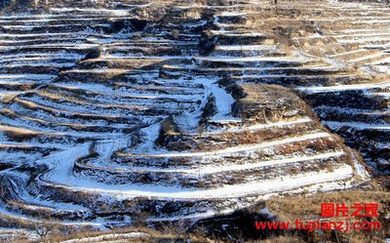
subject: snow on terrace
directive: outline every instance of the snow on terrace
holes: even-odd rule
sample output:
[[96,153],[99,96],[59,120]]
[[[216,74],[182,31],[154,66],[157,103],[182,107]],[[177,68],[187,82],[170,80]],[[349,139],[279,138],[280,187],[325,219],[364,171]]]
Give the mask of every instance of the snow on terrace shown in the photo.
[[[158,185],[151,183],[130,183],[117,185],[105,178],[104,174],[99,175],[104,181],[98,181],[92,175],[75,173],[74,169],[79,159],[91,154],[92,148],[96,149],[98,162],[105,161],[107,170],[114,168],[112,156],[119,151],[127,152],[126,156],[140,155],[147,159],[152,157],[175,158],[185,157],[192,158],[201,157],[207,159],[222,158],[226,156],[249,155],[254,151],[297,142],[332,141],[330,134],[313,125],[313,130],[300,136],[289,135],[281,139],[242,145],[228,143],[225,147],[215,149],[210,152],[180,151],[174,152],[156,147],[155,141],[159,135],[160,125],[158,120],[147,120],[141,111],[143,127],[139,129],[141,143],[136,147],[132,147],[132,135],[119,132],[104,132],[88,133],[84,131],[53,133],[53,135],[78,135],[89,140],[94,136],[101,141],[90,143],[83,140],[78,144],[67,142],[56,151],[35,161],[35,165],[49,165],[49,171],[42,172],[34,182],[40,188],[59,189],[57,194],[79,192],[85,193],[87,200],[89,195],[105,198],[107,202],[144,196],[149,198],[174,200],[181,199],[197,202],[193,199],[228,199],[223,204],[228,204],[240,197],[294,190],[311,185],[318,190],[320,183],[324,190],[342,188],[340,180],[351,179],[354,172],[352,167],[339,161],[346,155],[346,151],[336,146],[312,152],[300,151],[284,156],[275,156],[266,160],[250,161],[254,163],[235,164],[219,163],[214,166],[208,165],[199,167],[196,171],[192,168],[176,167],[175,173],[202,175],[222,172],[245,171],[268,166],[299,163],[306,164],[324,162],[336,165],[333,171],[323,170],[306,172],[298,175],[285,175],[263,180],[248,176],[246,182],[209,189],[201,188],[191,189],[183,187]],[[49,86],[68,92],[84,91],[96,97],[85,102],[71,101],[65,97],[59,102],[43,92],[28,96],[20,97],[11,109],[21,109],[20,103],[37,105],[31,115],[36,115],[42,120],[46,119],[45,111],[58,112],[66,115],[52,124],[80,123],[91,125],[95,122],[100,125],[92,114],[108,115],[108,118],[127,118],[120,109],[106,114],[103,106],[92,103],[123,105],[130,101],[139,107],[160,108],[164,110],[174,110],[176,106],[170,104],[179,104],[198,99],[201,103],[191,106],[183,106],[180,113],[176,113],[174,119],[183,130],[185,135],[193,134],[199,122],[202,110],[209,97],[215,97],[216,114],[210,117],[210,121],[222,124],[221,128],[208,130],[202,135],[209,136],[219,135],[228,132],[237,133],[246,132],[255,132],[261,129],[277,129],[309,123],[311,119],[307,117],[265,124],[246,124],[232,115],[232,106],[236,100],[218,83],[218,77],[201,77],[196,74],[187,74],[194,79],[168,78],[156,76],[143,79],[139,74],[131,74],[127,67],[122,67],[120,61],[132,61],[132,59],[156,59],[156,63],[160,61],[173,60],[179,62],[191,60],[192,56],[176,55],[154,56],[147,53],[149,46],[144,46],[147,42],[153,40],[155,44],[167,44],[177,48],[195,48],[200,35],[185,31],[181,36],[192,37],[195,41],[178,41],[161,32],[158,38],[146,37],[139,42],[131,36],[123,37],[126,41],[105,36],[103,42],[99,37],[86,39],[88,43],[99,43],[90,47],[83,43],[79,44],[84,48],[102,46],[119,47],[122,51],[105,55],[93,60],[88,60],[84,64],[96,64],[93,62],[112,60],[124,76],[131,79],[134,84],[124,80],[120,82],[112,81],[99,84],[93,80],[67,81],[57,81]],[[238,62],[242,63],[299,61],[313,59],[296,57],[264,57],[259,55],[255,57],[195,57],[196,61]],[[45,194],[33,199],[26,194],[22,199],[27,203],[26,207],[51,207],[55,210],[62,208],[61,195],[58,204],[44,198],[52,198],[49,190]],[[113,68],[101,67],[86,68],[81,65],[62,73],[67,74],[87,75],[99,77],[103,74],[113,72]],[[156,87],[148,86],[145,90],[137,89],[136,85],[142,86],[150,81],[163,87],[171,85],[176,81],[194,92],[188,95],[169,89],[161,88],[162,93],[153,91]],[[258,45],[240,47],[236,45],[223,45],[216,48],[223,51],[252,50],[261,51],[275,46],[265,47]],[[172,168],[145,166],[130,166],[128,171],[173,172]],[[245,33],[221,31],[213,34],[235,37],[265,37],[255,31]],[[116,18],[127,17],[129,13],[108,11],[98,12],[92,9],[93,15],[109,15]],[[81,14],[86,21],[88,15],[85,10],[67,8],[56,12],[63,13]],[[9,123],[17,127],[33,128],[27,117],[21,117],[17,123]],[[18,214],[8,208],[0,212],[22,219],[39,221],[34,218]],[[176,215],[165,219],[177,219],[185,217],[216,214],[211,208],[204,214],[194,211],[191,216]],[[133,45],[143,47],[143,57],[137,57],[134,53]],[[91,221],[92,225],[101,226],[110,220],[99,218],[95,221]],[[72,119],[68,115],[88,115],[90,120]],[[30,131],[51,131],[53,127],[45,127],[48,123]],[[56,47],[70,50],[67,38]],[[78,211],[78,203],[68,205],[68,211]],[[172,100],[164,107],[156,102],[167,98]],[[175,70],[167,75],[183,76],[182,70]],[[118,128],[124,125],[115,123],[108,126]],[[203,88],[195,88],[189,84],[201,84]],[[189,72],[185,64],[177,66]],[[201,65],[193,64],[194,69],[201,69]],[[40,144],[48,146],[52,143],[47,141]],[[29,144],[39,144],[39,139],[35,140]],[[234,207],[222,206],[231,211]],[[22,36],[28,38],[34,38],[38,36]],[[153,219],[159,219],[158,215],[153,215]],[[78,37],[70,35],[65,38]],[[95,167],[98,174],[100,168]]]
[[0,74],[0,80],[4,80],[6,81],[10,80],[15,79],[22,81],[22,80],[37,81],[49,81],[53,80],[56,76],[55,75],[45,74],[36,74],[30,73],[32,74]]
[[142,167],[135,167],[135,166],[130,169],[125,169],[119,166],[113,166],[109,169],[105,167],[89,167],[92,168],[98,168],[105,171],[112,172],[142,172],[146,171],[150,172],[171,173],[181,173],[197,175],[204,175],[222,172],[238,171],[249,170],[263,167],[279,165],[309,161],[320,160],[331,158],[336,158],[344,156],[346,154],[342,151],[337,151],[333,152],[327,152],[319,154],[307,156],[308,155],[291,156],[293,157],[284,156],[280,159],[270,160],[266,160],[248,164],[226,164],[223,166],[216,165],[206,166],[201,166],[197,168],[179,168],[181,167],[170,168]]
[[59,221],[51,221],[39,219],[27,216],[24,215],[16,212],[12,212],[0,206],[0,215],[5,218],[9,217],[18,220],[25,221],[33,223],[40,223],[55,224],[67,226],[92,226],[97,228],[104,229],[104,223],[106,222],[99,221],[101,222],[97,221],[96,222],[92,220],[88,221],[65,221],[67,220]]
[[286,191],[313,184],[335,181],[350,178],[354,172],[350,166],[344,165],[330,173],[326,171],[322,171],[310,173],[305,173],[298,176],[284,177],[282,182],[287,183],[282,185],[280,178],[272,180],[265,180],[258,182],[244,184],[228,185],[217,189],[199,190],[187,190],[182,188],[174,187],[151,186],[147,185],[143,186],[137,186],[119,185],[111,186],[106,184],[79,179],[78,181],[73,180],[67,183],[68,177],[66,181],[58,180],[53,184],[49,182],[42,181],[42,183],[56,188],[65,188],[71,191],[82,191],[94,193],[108,194],[119,199],[129,199],[142,196],[164,199],[201,199],[206,198],[210,199],[223,198],[235,198],[239,197],[271,193],[275,192]]
[[211,119],[212,121],[221,123],[234,121],[232,122],[238,122],[241,120],[232,116],[231,115],[231,110],[232,106],[235,101],[233,97],[229,94],[222,88],[218,86],[218,84],[213,83],[211,87],[211,91],[214,97],[216,102],[217,112]]
[[[270,62],[293,63],[302,63],[309,62],[315,60],[309,56],[299,51],[293,51],[291,55],[279,57],[280,56],[251,56],[247,57],[237,56],[224,56],[202,57],[204,56],[195,57],[195,59],[200,61],[223,62],[230,63],[234,62],[239,63],[262,62]],[[242,47],[245,48],[245,45]]]
[[[307,123],[312,121],[312,119],[308,117],[304,117],[306,118],[302,118],[290,121],[282,121],[273,123],[261,124],[257,124],[249,126],[232,127],[219,129],[216,129],[212,131],[203,132],[202,135],[206,135],[205,136],[214,134],[227,133],[239,133],[247,131],[254,131],[264,129],[269,129],[278,127],[282,127],[299,124]],[[190,135],[196,135],[196,133],[194,133]]]
[[215,48],[215,50],[232,51],[252,51],[267,50],[271,49],[276,50],[277,46],[275,45],[217,45]]
[[177,153],[173,152],[167,153],[160,153],[142,154],[142,156],[153,158],[170,157],[191,157],[189,158],[198,157],[205,157],[203,156],[212,157],[216,157],[235,153],[246,152],[250,152],[255,150],[273,146],[282,144],[286,144],[294,142],[303,141],[313,139],[328,137],[331,135],[325,132],[317,132],[315,133],[309,133],[302,136],[292,137],[284,139],[268,142],[250,145],[231,147],[219,150],[216,150],[208,152],[185,152]]
[[22,237],[23,241],[25,236],[28,240],[39,241],[40,238],[38,234],[37,234],[33,231],[23,229],[9,228],[0,228],[0,240],[6,242],[10,242],[20,240]]
[[328,92],[336,92],[350,90],[365,90],[379,88],[385,88],[390,87],[390,81],[385,81],[387,82],[373,83],[354,84],[346,85],[325,86],[301,87],[297,88],[297,90],[302,91],[309,94],[319,93]]
[[[240,195],[242,196],[257,193],[267,193],[280,190],[287,190],[299,187],[306,184],[308,179],[312,183],[321,183],[327,181],[343,179],[351,175],[352,171],[349,166],[342,166],[333,173],[323,176],[321,172],[308,174],[303,177],[292,177],[288,179],[291,183],[289,187],[278,187],[280,179],[271,180],[231,186],[226,186],[217,189],[203,190],[190,190],[182,188],[151,185],[135,186],[137,185],[109,185],[81,178],[77,178],[70,174],[73,167],[73,163],[77,158],[87,154],[89,149],[89,144],[85,144],[81,147],[73,148],[50,157],[44,160],[51,162],[53,167],[48,174],[41,175],[42,183],[55,187],[62,187],[71,190],[107,194],[120,198],[125,197],[147,196],[154,197],[191,199],[200,198],[220,198]],[[343,155],[342,150],[313,156],[299,157],[289,159],[277,160],[268,162],[269,164],[290,163],[315,159],[321,159]],[[214,168],[207,167],[199,170],[207,173],[255,168],[257,166],[267,166],[267,161],[262,164],[258,164],[239,166],[218,167]],[[279,144],[303,140],[325,136],[330,136],[326,133],[321,134],[314,134],[295,139],[291,138],[279,141],[257,145],[258,148],[262,147],[273,146]],[[227,149],[227,151],[222,151],[231,153],[253,149],[249,146],[238,149]],[[191,173],[191,170],[184,170],[183,173]],[[198,155],[206,156],[206,152]],[[64,174],[64,170],[70,172]],[[40,163],[47,163],[42,160]],[[214,151],[216,156],[218,151]],[[171,157],[175,154],[169,154]],[[176,172],[181,171],[178,168]],[[142,169],[148,170],[147,167]],[[169,173],[169,170],[164,171]],[[180,154],[184,156],[187,154]]]
[[82,58],[84,55],[73,53],[75,54],[67,53],[46,53],[42,54],[38,53],[30,53],[28,54],[21,54],[3,55],[3,57],[1,61],[0,59],[0,64],[1,64],[17,60],[18,61],[22,63],[23,62],[36,61],[47,61],[45,62],[53,61],[57,59],[71,61],[77,60]]
[[[51,12],[52,11],[56,13],[61,13],[78,12],[91,14],[106,14],[110,16],[121,16],[119,17],[129,16],[130,12],[130,9],[111,9],[95,8],[97,9],[89,8],[67,8],[63,7],[65,8],[51,8]],[[134,7],[142,6],[144,5],[134,5]]]
[[74,161],[78,158],[87,155],[90,144],[87,143],[56,154],[51,155],[44,159],[37,162],[38,163],[51,164],[52,167],[48,173],[40,176],[41,183],[54,187],[65,188],[71,191],[82,191],[94,193],[107,194],[122,199],[126,198],[130,199],[138,196],[142,196],[162,198],[190,199],[213,198],[227,198],[270,193],[280,191],[286,191],[298,188],[302,186],[349,178],[354,173],[350,165],[343,165],[332,172],[323,171],[306,173],[298,176],[285,176],[283,180],[286,183],[280,184],[280,178],[244,184],[228,185],[220,188],[201,190],[202,189],[193,190],[176,187],[170,187],[151,185],[110,185],[81,178],[76,178],[70,174],[72,170]]
[[[217,83],[218,79],[214,78],[196,77],[192,82],[203,86],[205,90],[202,98],[198,98],[202,101],[198,110],[191,112],[185,111],[181,117],[176,117],[175,119],[178,123],[179,126],[187,132],[196,131],[197,127],[198,127],[201,114],[201,110],[203,109],[206,104],[207,100],[210,95],[215,98],[215,106],[217,110],[215,115],[212,116],[211,120],[219,123],[238,122],[241,120],[231,115],[231,110],[232,106],[235,101],[233,97],[223,88]],[[189,81],[182,80],[182,82],[187,82]]]
[[335,129],[343,127],[348,127],[353,128],[359,130],[373,130],[388,131],[390,130],[390,126],[387,124],[378,124],[359,122],[346,122],[328,121],[324,121],[324,124],[333,129]]
[[263,37],[265,36],[264,33],[256,32],[251,32],[243,33],[231,31],[225,30],[212,30],[211,32],[216,35],[232,37]]

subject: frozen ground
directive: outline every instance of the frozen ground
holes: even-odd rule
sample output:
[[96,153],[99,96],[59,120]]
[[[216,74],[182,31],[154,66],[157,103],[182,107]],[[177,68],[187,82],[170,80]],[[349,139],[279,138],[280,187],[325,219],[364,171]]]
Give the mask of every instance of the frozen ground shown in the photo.
[[[275,18],[266,14],[270,2],[212,5],[201,5],[193,9],[181,0],[162,8],[169,20],[154,21],[160,13],[150,11],[148,2],[132,2],[110,1],[108,5],[89,7],[90,2],[75,2],[66,7],[54,2],[47,13],[10,13],[0,17],[0,155],[3,159],[0,163],[1,199],[0,214],[7,222],[20,224],[20,228],[32,228],[35,223],[57,224],[67,227],[96,227],[100,229],[131,225],[141,214],[150,222],[205,218],[251,205],[258,200],[282,193],[326,191],[354,187],[370,178],[354,154],[339,137],[322,126],[305,102],[291,91],[293,89],[306,98],[325,125],[347,138],[350,131],[377,130],[385,134],[388,130],[385,114],[389,80],[384,77],[388,63],[388,14],[379,5],[317,2],[308,8],[305,3],[281,4],[283,8],[302,9],[302,15],[296,19],[299,28],[301,19],[313,19],[319,25],[313,27],[315,33],[297,32],[291,39],[292,50],[287,50],[279,37],[269,29]],[[311,47],[330,37],[326,54],[320,56]],[[332,25],[333,29],[327,28],[334,13],[339,13],[334,21],[344,21],[346,26]],[[309,15],[314,8],[323,8],[321,16]],[[381,14],[377,17],[363,16],[362,10]],[[77,242],[102,241],[101,237],[92,237]],[[103,236],[113,241],[121,237],[115,234]],[[353,133],[359,140],[372,141]],[[389,144],[387,140],[381,143],[383,148]],[[354,49],[348,47],[353,44],[359,45]],[[210,46],[209,54],[204,52]],[[330,111],[337,111],[333,117]]]

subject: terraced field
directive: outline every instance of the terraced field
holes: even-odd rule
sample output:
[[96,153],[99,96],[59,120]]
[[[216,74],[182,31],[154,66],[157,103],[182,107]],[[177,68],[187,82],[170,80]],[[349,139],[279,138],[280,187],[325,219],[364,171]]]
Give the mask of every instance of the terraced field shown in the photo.
[[[219,71],[226,71],[236,83],[267,83],[283,85],[301,92],[302,97],[310,103],[321,120],[325,125],[345,138],[347,144],[359,150],[376,175],[388,175],[389,171],[388,142],[388,88],[390,77],[389,67],[390,49],[390,30],[389,26],[390,16],[383,4],[355,3],[310,3],[311,7],[307,8],[307,2],[297,3],[283,2],[274,7],[264,2],[233,6],[217,14],[210,39],[218,36],[213,53],[226,67]],[[217,62],[216,58],[208,61]],[[266,18],[256,18],[260,15]],[[225,59],[222,55],[230,57]]]
[[272,195],[306,191],[323,191],[355,187],[369,178],[368,174],[354,153],[339,136],[324,128],[316,116],[329,128],[343,137],[350,146],[359,149],[366,162],[378,174],[387,174],[389,169],[387,111],[388,107],[390,15],[380,4],[309,2],[291,2],[274,5],[266,1],[216,1],[196,2],[178,1],[154,3],[120,0],[95,2],[61,1],[38,1],[27,6],[16,5],[0,17],[0,195],[0,222],[2,226],[33,228],[37,223],[54,224],[67,228],[105,228],[127,226],[135,222],[150,223],[188,219],[192,221],[245,207]]

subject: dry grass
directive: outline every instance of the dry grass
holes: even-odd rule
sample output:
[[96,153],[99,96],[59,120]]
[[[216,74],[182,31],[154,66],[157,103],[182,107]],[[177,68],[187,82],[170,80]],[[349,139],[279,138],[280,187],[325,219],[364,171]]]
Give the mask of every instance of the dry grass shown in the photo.
[[309,196],[305,195],[295,196],[289,196],[281,198],[272,198],[267,202],[267,206],[275,213],[282,216],[284,220],[289,220],[294,219],[303,215],[319,215],[320,209],[320,203],[329,201],[336,202],[344,202],[350,204],[357,202],[377,202],[390,203],[390,193],[385,191],[371,191],[355,190],[353,191],[336,192],[326,193],[321,193]]
[[5,135],[11,139],[18,141],[22,141],[30,139],[38,135],[39,135],[39,133],[35,131],[28,129],[21,128],[8,126],[4,125],[0,125],[0,131],[3,131]]
[[0,99],[2,103],[7,104],[12,102],[17,96],[18,95],[12,94],[5,94],[3,95],[2,95]]
[[91,237],[103,236],[109,234],[124,234],[134,232],[146,233],[146,236],[137,237],[129,239],[130,238],[118,238],[117,240],[120,242],[132,242],[136,243],[141,242],[168,242],[185,241],[187,240],[191,242],[213,242],[208,239],[199,236],[193,235],[181,234],[174,232],[162,232],[143,227],[133,227],[127,228],[113,230],[108,232],[86,231],[82,231],[76,232],[65,237],[61,232],[57,232],[48,236],[43,242],[60,242],[65,240],[74,239],[80,239],[84,238]]

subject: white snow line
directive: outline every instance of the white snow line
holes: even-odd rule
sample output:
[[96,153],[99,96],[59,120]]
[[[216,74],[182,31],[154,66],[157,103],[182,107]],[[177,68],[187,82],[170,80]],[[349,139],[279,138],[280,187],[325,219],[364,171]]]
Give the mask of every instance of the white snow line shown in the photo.
[[276,45],[237,45],[219,45],[221,46],[216,46],[215,50],[230,51],[251,51],[268,50],[274,50],[276,49]]
[[377,53],[370,55],[363,56],[355,59],[351,59],[347,61],[350,63],[361,62],[366,60],[367,61],[371,61],[369,60],[374,59],[382,57],[384,59],[390,56],[390,55],[385,53],[379,52],[381,53]]
[[370,50],[364,49],[356,49],[358,50],[354,50],[345,52],[338,53],[338,54],[331,55],[329,56],[333,58],[337,57],[340,57],[347,56],[351,54],[362,53],[369,51]]
[[[153,167],[134,167],[128,170],[118,169],[107,169],[107,171],[124,172],[145,172],[178,173],[195,174],[204,175],[223,172],[248,170],[261,168],[262,167],[280,165],[307,161],[316,160],[320,160],[339,157],[346,154],[342,151],[335,151],[309,156],[296,156],[289,158],[278,159],[258,162],[254,163],[240,164],[230,164],[223,166],[204,166],[199,168],[187,169],[183,168],[167,169],[160,169]],[[89,168],[101,168],[92,166]],[[100,167],[104,170],[107,167]]]
[[94,8],[96,9],[90,8],[68,8],[64,7],[62,8],[51,8],[52,11],[60,13],[69,12],[75,11],[85,13],[90,13],[105,14],[107,13],[113,16],[129,16],[130,14],[130,9],[112,9]]
[[235,32],[231,31],[217,30],[211,30],[212,33],[216,35],[222,36],[237,37],[263,37],[265,36],[264,33],[254,32]]
[[359,44],[374,42],[382,42],[386,41],[386,42],[390,41],[390,37],[377,37],[363,38],[364,37],[357,39],[338,39],[338,42],[342,44],[350,44],[361,43]]
[[390,130],[390,125],[388,124],[374,124],[370,123],[352,122],[345,122],[327,121],[323,121],[323,123],[331,128],[335,129],[336,128],[340,128],[344,126],[352,128],[359,130],[381,130],[385,131]]
[[36,74],[30,73],[32,74],[25,73],[27,74],[0,74],[0,79],[11,79],[32,80],[39,81],[43,79],[48,80],[52,80],[57,76],[53,75],[41,74]]
[[298,58],[294,59],[293,57],[266,57],[262,56],[244,57],[234,57],[228,56],[208,57],[204,57],[198,56],[200,57],[195,57],[196,60],[204,61],[219,62],[261,62],[259,61],[268,62],[290,62],[305,61],[303,60],[299,60]]
[[381,36],[390,36],[390,33],[387,33],[385,30],[384,32],[378,33],[361,33],[345,34],[341,34],[331,35],[332,37],[337,38],[353,38],[358,39],[360,37],[364,37]]
[[[239,127],[229,128],[218,130],[210,131],[202,133],[202,137],[204,134],[205,136],[210,135],[214,135],[222,133],[238,133],[250,131],[254,131],[272,128],[277,127],[281,127],[295,125],[299,124],[308,123],[312,121],[312,119],[308,117],[304,117],[296,120],[290,121],[281,121],[273,123],[261,124],[255,124],[255,125]],[[190,135],[194,136],[195,135],[199,135],[199,133],[192,133],[188,135]]]
[[275,146],[283,144],[303,141],[312,139],[316,139],[330,137],[331,134],[324,132],[318,132],[316,133],[311,133],[296,137],[292,137],[258,144],[232,147],[224,149],[207,152],[194,152],[172,153],[150,154],[129,154],[129,156],[134,156],[134,155],[147,157],[148,158],[162,158],[185,157],[194,157],[213,156],[217,156],[235,153],[251,151],[268,147]]
[[331,92],[335,92],[351,90],[361,90],[379,88],[385,88],[390,87],[390,81],[386,81],[388,82],[374,83],[354,84],[350,85],[346,85],[328,86],[321,86],[305,87],[301,87],[297,88],[297,90],[302,91],[309,94],[320,93]]
[[101,227],[104,225],[103,223],[87,221],[84,222],[80,221],[73,221],[75,222],[67,221],[50,221],[42,219],[42,220],[26,216],[16,213],[8,211],[0,206],[0,215],[3,215],[14,219],[28,221],[28,222],[37,223],[42,223],[55,224],[73,226],[90,226]]

